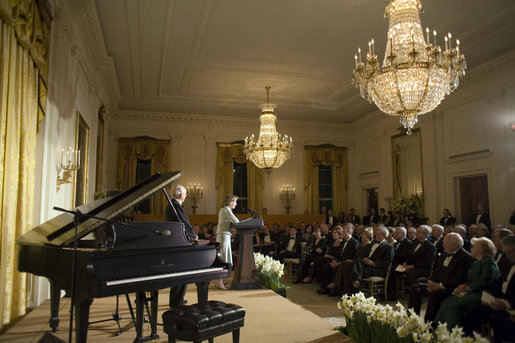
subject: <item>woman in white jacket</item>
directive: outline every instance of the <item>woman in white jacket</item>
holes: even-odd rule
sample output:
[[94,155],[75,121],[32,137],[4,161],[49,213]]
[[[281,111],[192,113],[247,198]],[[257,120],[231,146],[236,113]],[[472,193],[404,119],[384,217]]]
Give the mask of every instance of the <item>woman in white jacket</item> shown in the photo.
[[[233,264],[231,246],[231,232],[230,228],[232,223],[238,223],[239,219],[234,215],[232,211],[236,206],[237,201],[238,197],[232,194],[228,194],[225,198],[223,206],[219,211],[218,224],[216,234],[216,241],[220,243],[220,254],[223,262]],[[216,281],[215,286],[222,289],[226,289],[221,279]]]

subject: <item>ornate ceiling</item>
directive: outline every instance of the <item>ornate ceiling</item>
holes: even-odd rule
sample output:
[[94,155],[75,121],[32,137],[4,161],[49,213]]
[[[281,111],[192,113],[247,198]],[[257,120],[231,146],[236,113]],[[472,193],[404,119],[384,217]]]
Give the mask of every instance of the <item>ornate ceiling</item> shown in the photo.
[[[218,115],[256,118],[261,113],[257,106],[266,100],[265,84],[272,86],[270,102],[278,104],[278,119],[342,123],[350,123],[377,109],[360,98],[358,90],[351,85],[354,55],[359,45],[363,50],[371,38],[375,39],[377,52],[383,56],[388,22],[383,16],[386,1],[373,0],[101,0],[95,0],[96,8],[108,55],[113,58],[121,95],[118,107],[123,111]],[[438,31],[443,40],[443,33],[452,32],[454,38],[459,38],[471,72],[479,66],[513,50],[515,31],[515,0],[423,0],[425,12],[421,14],[422,25]],[[459,90],[450,96],[458,96]]]

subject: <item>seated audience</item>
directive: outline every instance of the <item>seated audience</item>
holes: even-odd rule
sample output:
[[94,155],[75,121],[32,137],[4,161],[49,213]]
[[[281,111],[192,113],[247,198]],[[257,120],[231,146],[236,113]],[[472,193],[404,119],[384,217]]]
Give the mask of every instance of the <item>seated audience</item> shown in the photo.
[[466,226],[463,224],[457,224],[459,225],[455,225],[453,232],[457,233],[463,238],[464,242],[464,249],[470,252],[471,250],[471,244],[469,239],[467,238],[466,233]]
[[402,215],[400,211],[396,211],[394,214],[394,216],[392,226],[397,227],[401,226],[403,223]]
[[451,233],[444,238],[443,244],[445,253],[437,258],[430,278],[427,283],[417,283],[412,286],[410,291],[408,307],[414,309],[415,313],[420,314],[420,310],[422,303],[422,297],[428,296],[428,303],[425,316],[424,318],[426,322],[432,322],[443,300],[451,296],[455,288],[467,280],[467,272],[474,261],[472,257],[467,251],[463,249],[463,240],[459,234]]
[[395,300],[396,294],[396,281],[403,277],[404,273],[406,287],[411,287],[412,284],[416,283],[418,278],[425,277],[429,277],[435,256],[435,246],[427,239],[432,229],[427,225],[421,225],[416,230],[416,241],[414,241],[412,246],[413,250],[408,255],[403,265],[396,268],[391,277],[393,285],[390,293]]
[[443,216],[440,220],[440,225],[445,226],[443,227],[447,226],[452,225],[456,223],[456,218],[453,217],[449,210],[450,209],[444,209],[443,212]]
[[341,211],[338,216],[337,219],[337,224],[341,226],[345,224],[346,222],[346,217],[344,212],[342,211]]
[[485,210],[482,204],[478,204],[477,207],[477,213],[473,214],[469,222],[474,224],[478,224],[481,223],[485,224],[488,229],[490,229],[491,225],[490,218],[489,214]]
[[408,226],[407,229],[407,238],[411,240],[412,241],[416,240],[416,228],[412,226]]
[[313,227],[311,224],[307,224],[305,228],[303,235],[302,233],[302,238],[304,242],[310,243],[312,242],[314,238],[313,231]]
[[503,248],[503,241],[507,236],[512,235],[512,231],[505,228],[502,228],[497,230],[492,233],[492,240],[497,250],[496,256],[495,254],[494,259],[500,268],[503,263],[506,263],[507,259],[507,256]]
[[360,224],[360,219],[359,215],[355,214],[355,212],[354,208],[351,208],[350,210],[349,217],[347,221],[350,222],[355,225],[358,224]]
[[351,276],[345,275],[344,278],[351,277],[353,281],[352,283],[353,289],[343,291],[346,293],[351,294],[358,290],[361,284],[363,278],[367,278],[371,276],[376,276],[385,277],[388,266],[390,266],[392,260],[394,248],[385,241],[389,231],[383,226],[380,226],[376,231],[375,241],[368,256],[362,259],[353,259],[353,268]]
[[278,253],[276,258],[282,262],[284,258],[295,258],[299,257],[301,250],[301,243],[302,239],[300,235],[297,235],[297,231],[295,227],[291,226],[289,229],[289,234],[283,238],[281,242],[278,247]]
[[406,229],[403,227],[396,227],[394,235],[397,241],[396,245],[394,247],[394,255],[392,261],[392,265],[390,271],[391,276],[388,281],[388,286],[390,297],[386,300],[391,300],[396,298],[396,293],[394,290],[392,293],[393,287],[396,287],[397,283],[392,279],[397,276],[394,272],[398,266],[404,264],[408,255],[411,251],[413,242],[406,237]]
[[[334,279],[337,270],[343,261],[348,260],[352,260],[357,249],[359,245],[358,241],[352,237],[352,230],[350,226],[346,226],[342,227],[335,227],[341,234],[341,239],[343,242],[343,247],[342,247],[338,257],[335,257],[330,263],[323,266],[320,272],[319,277],[319,283],[323,294],[327,293],[331,293],[331,289],[328,286]],[[331,295],[336,295],[333,291]]]
[[465,312],[469,306],[480,304],[481,302],[482,291],[489,289],[500,278],[500,272],[493,258],[495,254],[496,250],[492,241],[485,237],[473,239],[473,245],[471,251],[472,257],[476,260],[467,272],[467,282],[455,288],[452,296],[443,301],[435,317],[433,324],[435,326],[440,322],[446,324],[448,329],[451,330],[456,326],[464,327]]
[[[314,277],[320,282],[318,283],[326,282],[327,278],[324,274],[327,272],[326,266],[332,263],[332,261],[339,260],[343,251],[343,247],[344,243],[343,238],[343,227],[336,226],[332,231],[333,240],[331,245],[328,245],[328,249],[326,254],[321,258],[316,258],[314,266]],[[317,291],[318,294],[325,294],[328,292],[322,288]]]
[[443,226],[437,224],[433,224],[435,225],[432,225],[431,237],[431,241],[435,247],[436,251],[436,256],[440,256],[443,252],[444,250],[443,246],[444,230]]
[[477,232],[478,228],[478,225],[474,224],[472,224],[468,226],[467,231],[467,237],[469,240],[476,237]]
[[310,283],[312,278],[312,274],[310,274],[310,267],[313,262],[319,257],[324,256],[327,248],[326,241],[321,234],[321,230],[318,226],[313,232],[314,239],[311,243],[303,242],[305,247],[304,250],[299,258],[299,270],[297,274],[297,280],[293,283],[298,283],[303,282]]
[[507,262],[501,266],[501,276],[488,293],[492,295],[492,299],[488,300],[483,300],[482,304],[474,305],[468,308],[464,328],[466,334],[471,335],[473,331],[478,331],[482,324],[489,322],[490,326],[493,330],[493,343],[500,343],[506,341],[511,342],[515,342],[515,318],[512,311],[515,307],[515,235],[508,235],[502,242],[503,249],[508,257]]
[[479,223],[476,232],[476,237],[490,237],[490,232],[489,230],[484,223]]
[[335,277],[333,282],[328,285],[329,290],[330,289],[332,294],[342,295],[344,293],[344,289],[348,290],[352,290],[352,274],[353,264],[354,259],[361,259],[365,258],[369,256],[372,245],[371,243],[373,238],[373,231],[371,228],[367,228],[362,232],[360,240],[361,242],[356,251],[352,259],[342,259],[341,263],[336,272]]
[[395,246],[397,242],[395,238],[395,229],[392,227],[387,227],[388,232],[388,236],[386,239],[387,243],[393,246]]

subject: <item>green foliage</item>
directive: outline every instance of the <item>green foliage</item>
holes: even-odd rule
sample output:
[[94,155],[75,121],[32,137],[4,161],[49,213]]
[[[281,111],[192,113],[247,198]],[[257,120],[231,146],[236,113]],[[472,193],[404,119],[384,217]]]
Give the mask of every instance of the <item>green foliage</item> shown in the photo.
[[415,213],[417,217],[424,217],[424,199],[422,195],[416,194],[408,197],[404,196],[398,196],[394,198],[392,197],[386,197],[384,201],[387,201],[389,205],[389,209],[393,211],[399,211],[404,214],[404,209],[409,206]]

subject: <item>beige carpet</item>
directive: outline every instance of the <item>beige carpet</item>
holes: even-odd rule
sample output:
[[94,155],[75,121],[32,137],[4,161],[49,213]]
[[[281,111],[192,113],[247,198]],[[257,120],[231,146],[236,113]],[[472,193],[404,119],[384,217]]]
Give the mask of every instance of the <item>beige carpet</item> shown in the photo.
[[[210,288],[209,299],[238,304],[246,309],[245,326],[241,329],[240,342],[321,342],[330,343],[343,342],[348,339],[342,334],[335,332],[330,321],[323,319],[315,314],[267,289],[243,291],[226,291]],[[0,336],[0,343],[7,342],[37,342],[44,333],[49,330],[48,322],[49,316],[49,302],[47,301],[35,309]],[[131,329],[117,338],[113,334],[117,328],[114,321],[90,325],[88,332],[88,342],[132,342],[135,337],[135,330]],[[91,306],[90,321],[109,318],[115,307],[115,297],[96,299]],[[69,299],[62,299],[60,313],[60,331],[55,335],[67,342],[69,315]],[[161,291],[159,295],[159,322],[161,322],[161,313],[167,310],[168,291]],[[123,317],[130,317],[124,297],[120,297],[120,312]],[[196,303],[196,293],[195,286],[190,286],[186,298],[191,303]],[[215,342],[232,342],[231,333],[215,339]],[[167,335],[158,326],[158,333],[161,338],[155,342],[167,342]],[[122,327],[130,324],[131,320],[122,320]],[[145,324],[145,333],[149,333],[149,326]],[[332,300],[336,308],[336,300]]]

